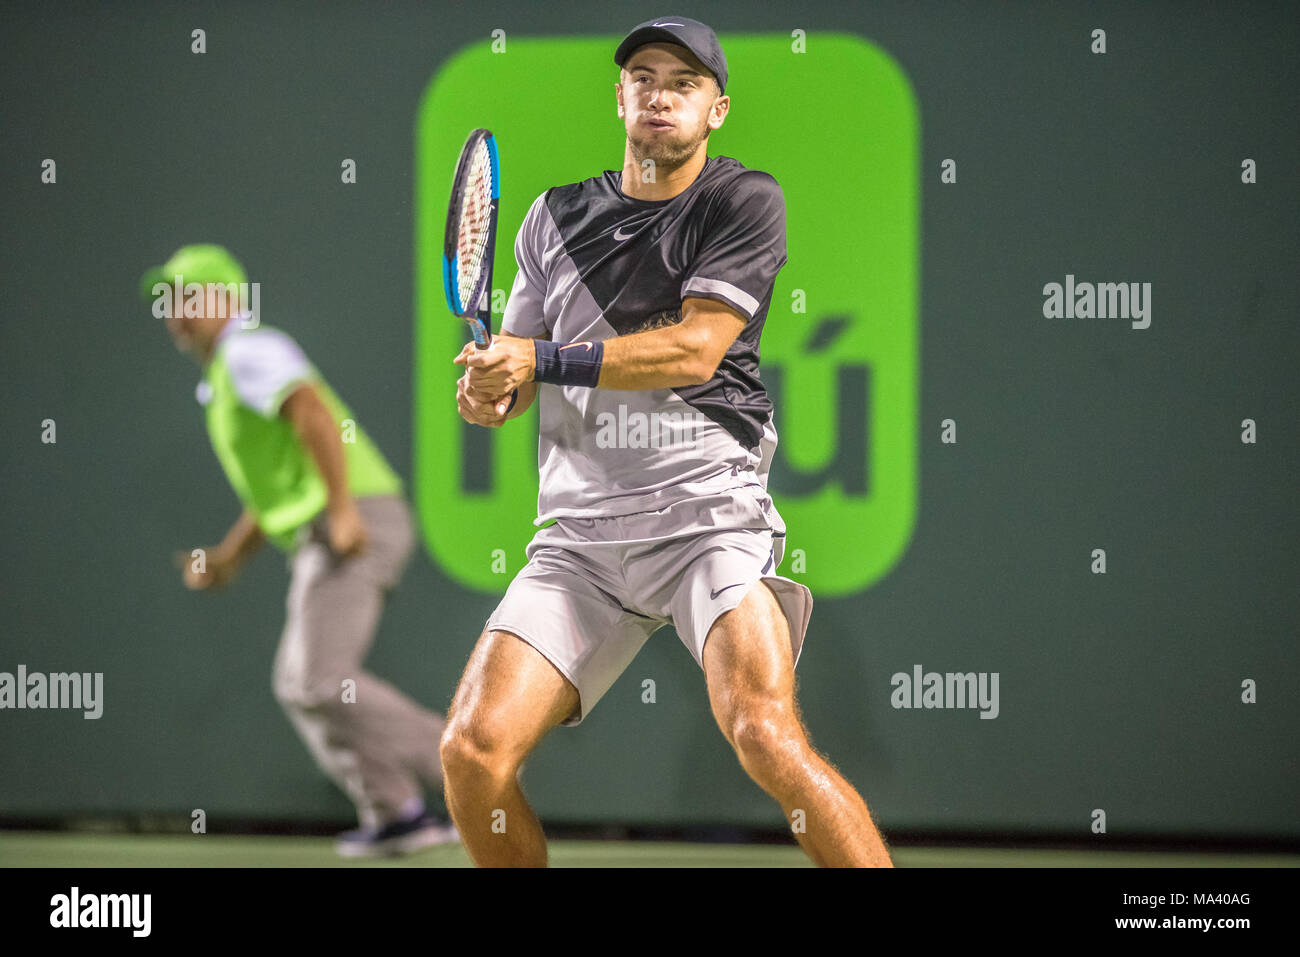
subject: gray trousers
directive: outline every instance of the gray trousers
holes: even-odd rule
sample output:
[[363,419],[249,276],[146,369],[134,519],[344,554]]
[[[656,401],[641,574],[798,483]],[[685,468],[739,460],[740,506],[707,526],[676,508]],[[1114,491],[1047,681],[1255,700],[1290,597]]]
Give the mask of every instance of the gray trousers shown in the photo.
[[354,803],[362,827],[380,826],[406,814],[423,795],[422,783],[441,788],[442,774],[438,748],[446,719],[412,701],[390,684],[365,671],[362,665],[373,643],[387,591],[396,586],[410,558],[415,538],[409,508],[400,496],[376,496],[356,501],[369,538],[365,551],[350,559],[339,559],[330,548],[324,513],[302,531],[299,545],[290,557],[291,582],[287,599],[287,618],[273,667],[273,688],[277,699],[321,768]]

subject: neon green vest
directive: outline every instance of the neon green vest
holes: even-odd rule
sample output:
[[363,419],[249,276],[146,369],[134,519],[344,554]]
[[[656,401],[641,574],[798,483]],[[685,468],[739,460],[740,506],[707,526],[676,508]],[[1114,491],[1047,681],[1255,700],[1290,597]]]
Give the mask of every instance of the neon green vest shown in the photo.
[[[279,416],[269,419],[248,408],[237,395],[220,343],[204,373],[212,394],[206,406],[206,423],[213,448],[238,498],[255,517],[265,536],[283,550],[292,549],[297,529],[317,516],[328,502],[328,490],[308,450],[303,447],[291,423]],[[342,423],[353,416],[315,369],[312,383],[341,430],[349,490],[354,497],[402,494],[402,482],[364,431],[357,425],[353,434],[342,432]]]

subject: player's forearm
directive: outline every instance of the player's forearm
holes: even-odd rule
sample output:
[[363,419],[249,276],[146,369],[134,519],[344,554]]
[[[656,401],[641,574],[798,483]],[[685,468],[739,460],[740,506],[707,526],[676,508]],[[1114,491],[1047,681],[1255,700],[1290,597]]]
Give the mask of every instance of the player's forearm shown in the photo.
[[529,380],[518,387],[518,397],[513,407],[505,416],[506,420],[515,418],[525,413],[535,400],[537,392],[538,383]]
[[687,318],[671,326],[602,340],[561,343],[500,336],[487,351],[467,346],[454,361],[466,366],[465,386],[483,396],[500,397],[529,382],[618,390],[639,391],[705,384],[712,379],[728,348],[742,330],[745,319],[729,310],[710,310],[694,307]]
[[604,351],[598,384],[598,388],[620,390],[638,390],[661,389],[702,384],[709,381],[715,373],[717,364],[708,353],[708,340],[688,325],[680,324],[604,340]]
[[253,555],[263,543],[264,536],[253,513],[245,509],[228,532],[218,547],[222,555],[241,564]]

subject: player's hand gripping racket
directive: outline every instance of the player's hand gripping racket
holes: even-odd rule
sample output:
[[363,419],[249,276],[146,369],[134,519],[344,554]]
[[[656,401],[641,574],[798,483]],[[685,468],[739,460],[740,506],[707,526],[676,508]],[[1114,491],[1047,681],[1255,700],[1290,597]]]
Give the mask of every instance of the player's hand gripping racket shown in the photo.
[[443,273],[446,298],[452,313],[469,321],[476,345],[483,350],[491,344],[491,286],[500,186],[497,146],[493,133],[484,129],[476,129],[469,136],[461,152],[454,178],[445,233]]

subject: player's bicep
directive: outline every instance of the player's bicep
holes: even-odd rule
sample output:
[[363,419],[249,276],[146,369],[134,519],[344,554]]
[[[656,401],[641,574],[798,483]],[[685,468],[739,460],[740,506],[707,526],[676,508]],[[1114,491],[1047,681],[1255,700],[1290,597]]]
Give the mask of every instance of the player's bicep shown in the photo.
[[754,316],[771,293],[777,274],[787,261],[784,197],[779,186],[769,174],[752,171],[739,180],[710,217],[706,234],[685,274],[680,293],[683,300],[690,296],[711,299],[729,306],[748,320]]
[[682,310],[683,319],[678,328],[688,336],[702,363],[711,376],[728,350],[744,329],[748,321],[747,317],[734,307],[717,300],[693,297],[683,299]]

